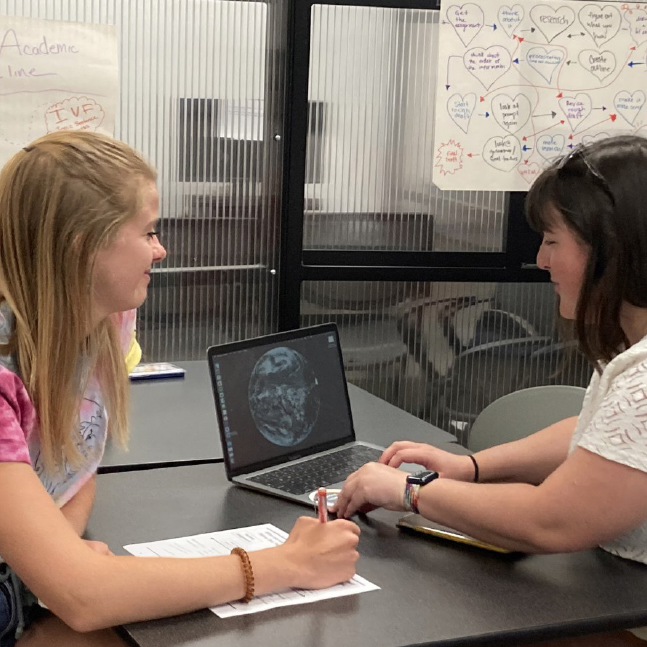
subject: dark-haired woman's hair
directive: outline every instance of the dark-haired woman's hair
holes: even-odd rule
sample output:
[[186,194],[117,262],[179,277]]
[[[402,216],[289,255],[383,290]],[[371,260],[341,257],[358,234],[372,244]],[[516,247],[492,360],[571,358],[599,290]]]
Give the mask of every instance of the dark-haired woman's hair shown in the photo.
[[620,314],[623,301],[638,307],[647,307],[647,139],[636,136],[618,136],[605,139],[585,147],[578,147],[546,169],[533,184],[526,201],[526,214],[531,227],[541,233],[550,230],[559,216],[565,224],[590,251],[576,310],[575,330],[583,353],[600,371],[600,362],[608,362],[629,343],[621,327]]

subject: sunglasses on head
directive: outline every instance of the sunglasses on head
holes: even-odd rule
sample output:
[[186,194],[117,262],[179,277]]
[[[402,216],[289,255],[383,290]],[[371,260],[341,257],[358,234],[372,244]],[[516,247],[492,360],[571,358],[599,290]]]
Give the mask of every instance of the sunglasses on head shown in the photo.
[[586,154],[587,147],[582,142],[574,147],[571,151],[560,160],[556,168],[559,174],[574,158],[579,157],[590,174],[611,200],[612,203],[615,207],[615,199],[608,182],[602,174],[588,158]]

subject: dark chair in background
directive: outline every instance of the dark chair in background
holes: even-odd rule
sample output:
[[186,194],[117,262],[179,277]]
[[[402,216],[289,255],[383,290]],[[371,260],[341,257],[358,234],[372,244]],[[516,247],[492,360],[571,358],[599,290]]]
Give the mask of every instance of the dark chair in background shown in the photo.
[[[587,386],[591,370],[585,358],[577,352],[575,344],[558,342],[556,334],[547,334],[549,315],[545,311],[532,313],[535,319],[540,315],[542,334],[526,315],[536,300],[500,299],[500,290],[496,288],[490,296],[464,296],[419,304],[404,315],[399,327],[408,350],[407,363],[413,376],[412,366],[416,368],[415,379],[425,381],[424,397],[417,403],[418,410],[413,412],[457,436],[462,444],[466,445],[471,427],[477,417],[488,405],[506,394],[533,386],[559,384]],[[517,312],[502,308],[503,301]],[[514,289],[516,296],[523,295],[521,289]],[[411,410],[406,403],[400,405]]]

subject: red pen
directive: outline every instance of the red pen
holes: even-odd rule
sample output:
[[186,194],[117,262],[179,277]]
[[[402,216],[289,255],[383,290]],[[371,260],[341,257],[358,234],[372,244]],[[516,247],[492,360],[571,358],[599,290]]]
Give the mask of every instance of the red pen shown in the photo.
[[328,519],[327,498],[327,492],[325,487],[320,487],[317,492],[318,508],[318,518],[321,523],[326,523]]

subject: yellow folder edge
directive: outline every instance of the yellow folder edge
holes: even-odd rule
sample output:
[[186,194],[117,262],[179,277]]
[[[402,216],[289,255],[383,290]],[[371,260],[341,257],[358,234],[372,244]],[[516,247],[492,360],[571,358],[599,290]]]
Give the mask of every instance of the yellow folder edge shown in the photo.
[[408,514],[398,520],[396,525],[399,527],[442,538],[448,540],[504,554],[511,554],[513,551],[481,541],[451,529],[443,527],[437,527],[420,515],[412,514]]

